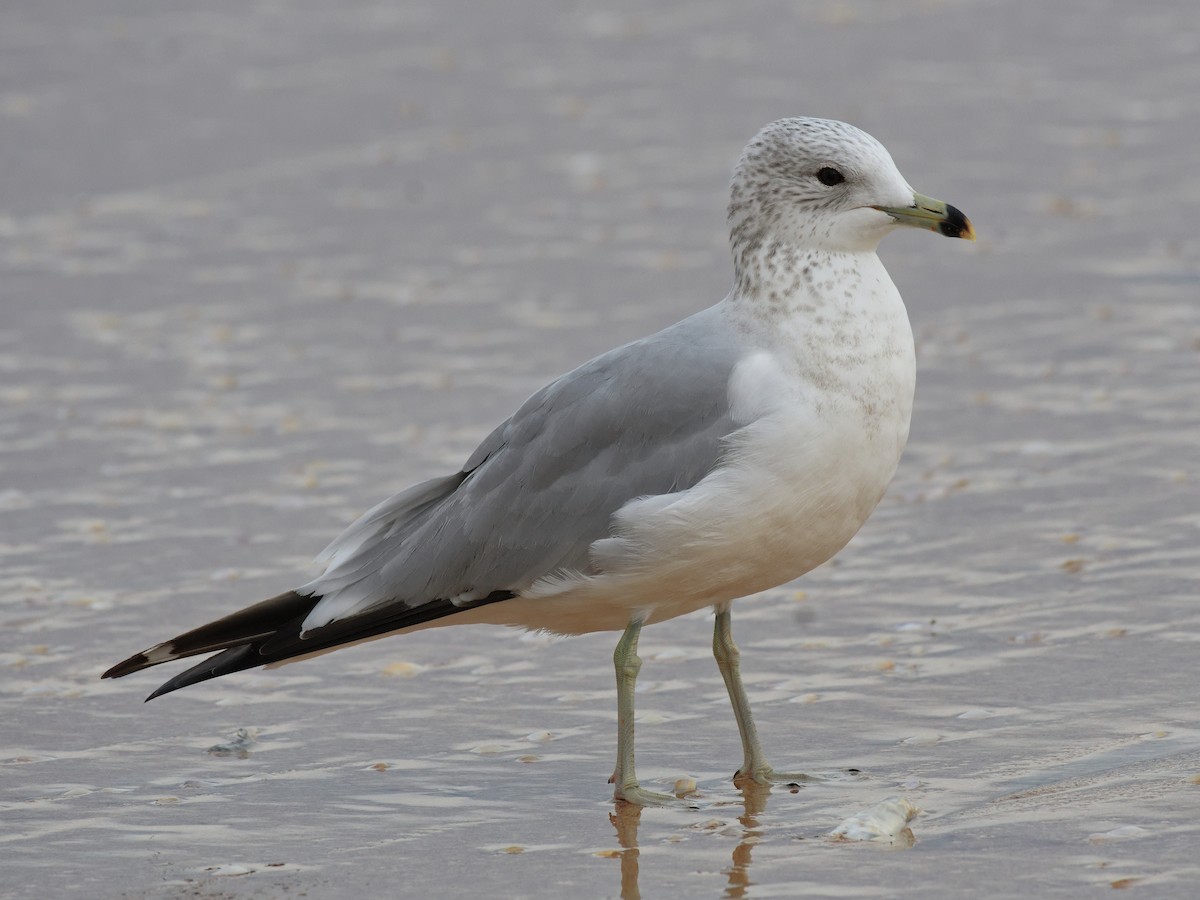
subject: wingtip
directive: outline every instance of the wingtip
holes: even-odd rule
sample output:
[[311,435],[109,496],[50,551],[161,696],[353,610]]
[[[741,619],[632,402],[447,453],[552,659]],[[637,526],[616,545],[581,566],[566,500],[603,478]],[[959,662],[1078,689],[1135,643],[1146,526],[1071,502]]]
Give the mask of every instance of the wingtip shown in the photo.
[[193,683],[198,680],[206,680],[202,677],[198,679],[195,676],[198,670],[202,670],[209,660],[178,674],[162,684],[145,698],[143,702],[147,703],[159,697],[172,692]]
[[135,654],[123,661],[115,665],[102,674],[101,679],[118,678],[164,662],[170,661],[176,658],[174,641],[168,641],[157,645],[149,649]]
[[111,667],[101,675],[101,679],[119,678],[144,668],[150,664],[145,653],[138,653],[123,661]]
[[147,703],[154,699],[172,691],[177,688],[168,686],[172,683],[167,681],[167,683],[159,687],[145,698],[143,702]]

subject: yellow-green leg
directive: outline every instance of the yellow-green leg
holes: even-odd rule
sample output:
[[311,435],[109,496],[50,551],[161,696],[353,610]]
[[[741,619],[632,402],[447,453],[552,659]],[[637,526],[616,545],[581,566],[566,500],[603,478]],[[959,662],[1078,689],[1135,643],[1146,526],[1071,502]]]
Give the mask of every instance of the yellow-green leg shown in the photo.
[[614,798],[642,806],[674,804],[678,802],[674,796],[650,791],[642,788],[637,781],[634,757],[634,695],[637,676],[641,666],[641,660],[636,653],[641,627],[641,622],[631,621],[625,630],[614,652],[614,661],[617,685],[618,726],[617,737],[617,762],[612,781],[616,784]]
[[767,762],[762,750],[740,673],[740,653],[732,638],[731,625],[731,615],[728,606],[718,606],[716,610],[713,645],[713,652],[728,692],[738,726],[743,748],[743,764],[735,776],[735,780],[749,778],[760,784],[816,780],[807,775],[777,773]]

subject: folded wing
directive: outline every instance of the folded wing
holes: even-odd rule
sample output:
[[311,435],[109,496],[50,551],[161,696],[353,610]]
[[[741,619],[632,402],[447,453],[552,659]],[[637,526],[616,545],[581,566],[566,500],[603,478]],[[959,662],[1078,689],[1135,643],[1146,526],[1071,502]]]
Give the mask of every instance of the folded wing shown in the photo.
[[609,535],[611,515],[632,499],[687,490],[719,464],[726,436],[738,427],[729,411],[728,381],[739,354],[735,336],[723,328],[716,306],[652,336],[610,351],[541,389],[482,443],[459,473],[416,485],[367,511],[325,550],[326,572],[302,587],[165,642],[111,669],[105,677],[115,677],[166,661],[213,650],[225,650],[164,685],[154,696],[197,681],[354,642],[513,597],[545,575],[561,571],[588,571],[590,544]]

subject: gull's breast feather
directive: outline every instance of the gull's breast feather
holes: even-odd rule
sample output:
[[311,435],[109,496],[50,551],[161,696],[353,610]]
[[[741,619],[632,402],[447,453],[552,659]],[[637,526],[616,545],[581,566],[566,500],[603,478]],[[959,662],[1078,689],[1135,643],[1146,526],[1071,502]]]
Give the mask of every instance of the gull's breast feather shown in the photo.
[[612,535],[591,545],[592,572],[552,573],[494,611],[508,623],[568,633],[618,629],[634,614],[651,623],[770,588],[802,575],[835,555],[861,527],[883,494],[895,470],[908,428],[908,406],[899,402],[889,422],[865,421],[856,405],[823,396],[817,401],[788,375],[786,362],[765,352],[753,354],[735,370],[730,382],[732,409],[758,417],[731,435],[723,461],[690,490],[632,500],[614,514]]

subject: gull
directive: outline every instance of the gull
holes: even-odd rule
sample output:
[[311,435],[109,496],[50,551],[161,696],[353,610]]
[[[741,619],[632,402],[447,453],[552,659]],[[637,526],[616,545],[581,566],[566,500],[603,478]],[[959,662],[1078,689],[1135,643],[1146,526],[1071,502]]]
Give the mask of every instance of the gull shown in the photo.
[[914,341],[904,302],[875,252],[881,238],[900,225],[975,240],[972,225],[957,208],[914,192],[880,142],[853,126],[824,118],[787,118],[765,126],[747,145],[732,175],[728,219],[735,280],[726,299],[655,334],[607,352],[541,388],[484,440],[457,473],[416,484],[367,511],[323,551],[324,574],[296,588],[151,647],[108,670],[103,678],[119,677],[169,661],[216,652],[159,687],[146,699],[247,668],[301,659],[380,637],[450,624],[492,623],[566,635],[622,631],[613,656],[617,683],[617,757],[614,798],[643,806],[677,802],[639,785],[634,761],[634,690],[641,663],[637,650],[641,628],[710,606],[715,612],[713,651],[732,704],[743,747],[743,763],[734,778],[762,784],[805,777],[774,772],[762,750],[742,680],[731,625],[731,601],[789,582],[840,552],[878,504],[896,469],[908,436],[915,384]]

